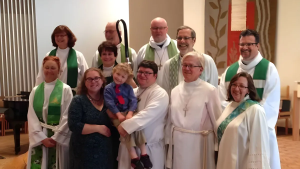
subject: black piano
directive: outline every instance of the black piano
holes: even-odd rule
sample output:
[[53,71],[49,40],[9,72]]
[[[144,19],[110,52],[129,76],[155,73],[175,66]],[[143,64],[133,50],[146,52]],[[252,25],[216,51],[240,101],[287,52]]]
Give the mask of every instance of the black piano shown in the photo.
[[6,120],[7,120],[12,127],[13,129],[14,136],[15,150],[15,154],[18,154],[20,151],[20,129],[23,124],[27,121],[27,117],[29,101],[29,96],[30,92],[23,92],[22,90],[21,94],[17,94],[21,96],[11,97],[6,97],[3,99],[4,103],[4,107],[8,109],[4,112]]

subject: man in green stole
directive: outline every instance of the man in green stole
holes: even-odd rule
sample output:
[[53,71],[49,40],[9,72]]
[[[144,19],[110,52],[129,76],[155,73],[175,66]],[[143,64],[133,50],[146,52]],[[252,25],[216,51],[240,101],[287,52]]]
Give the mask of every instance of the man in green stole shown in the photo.
[[[167,33],[168,32],[168,28],[166,20],[162,18],[159,17],[152,20],[150,26],[151,35],[152,35],[150,38],[149,43],[146,44],[139,50],[138,55],[136,60],[136,64],[139,65],[143,60],[147,60],[154,61],[158,66],[157,84],[161,86],[162,86],[163,71],[164,63],[169,59],[176,55],[178,52],[176,45],[177,42],[169,37]],[[134,72],[138,71],[134,68]]]
[[[61,104],[63,89],[63,82],[57,79],[55,86],[53,90],[50,95],[48,107],[47,119],[46,123],[43,117],[44,95],[44,83],[46,82],[43,82],[36,88],[33,103],[33,107],[37,117],[40,122],[42,127],[47,129],[47,138],[51,138],[54,134],[55,128],[56,130],[55,126],[59,124],[61,113]],[[31,152],[31,169],[41,169],[43,156],[43,149],[44,145],[43,144],[35,147],[32,147]],[[47,168],[52,168],[56,167],[56,148],[55,146],[53,147],[49,147],[47,151],[48,152],[47,157],[48,157],[47,162],[48,163]]]
[[[110,22],[106,24],[105,31],[104,30],[106,41],[109,41],[116,45],[118,49],[118,53],[116,61],[118,63],[123,63],[128,61],[126,61],[125,50],[125,46],[121,43],[119,43],[119,39],[116,28],[116,22]],[[92,67],[94,67],[98,68],[102,65],[102,61],[99,54],[98,49],[93,57],[92,63]],[[137,55],[135,50],[131,48],[129,48],[129,60],[134,68],[135,67],[134,60],[135,62],[136,55]],[[121,30],[120,33],[121,34],[122,34]],[[136,73],[135,71],[134,73]]]
[[274,127],[275,127],[278,117],[279,108],[280,100],[280,79],[275,65],[262,57],[259,51],[259,34],[254,30],[247,29],[247,30],[241,32],[239,41],[239,45],[240,57],[239,61],[231,65],[222,75],[220,82],[219,89],[219,93],[222,106],[224,109],[227,105],[227,89],[230,81],[233,76],[237,73],[242,72],[246,72],[252,76],[259,97],[263,100],[259,103],[264,107],[266,114],[266,118],[268,125],[270,144],[271,155],[270,160],[270,165],[272,169],[280,169],[280,161],[277,141]]
[[[194,51],[193,47],[196,41],[196,34],[194,30],[190,27],[186,26],[182,26],[177,29],[177,33],[176,37],[177,41],[177,48],[179,49],[180,53],[175,55],[174,57],[170,59],[164,64],[163,79],[162,88],[164,88],[170,96],[171,92],[171,90],[179,84],[179,82],[184,80],[181,68],[181,59],[186,53]],[[205,60],[205,64],[204,69],[200,77],[203,80],[215,86],[216,87],[218,87],[218,72],[214,61],[209,55],[203,54],[203,56]]]

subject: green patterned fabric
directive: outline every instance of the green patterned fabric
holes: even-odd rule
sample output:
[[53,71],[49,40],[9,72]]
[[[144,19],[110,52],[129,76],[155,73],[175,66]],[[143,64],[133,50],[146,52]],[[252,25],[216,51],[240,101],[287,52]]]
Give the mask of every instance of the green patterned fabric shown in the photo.
[[[47,124],[50,125],[58,125],[59,123],[61,112],[61,104],[63,89],[63,82],[61,82],[58,78],[55,85],[55,86],[53,90],[50,95],[48,109],[47,120]],[[45,123],[43,119],[43,115],[44,95],[44,83],[46,82],[42,82],[37,88],[35,92],[34,98],[33,105],[34,110],[40,122],[41,122]],[[41,168],[42,160],[42,153],[43,155],[42,146],[44,145],[38,145],[40,146],[33,147],[31,151],[31,169],[39,169]],[[52,148],[48,148],[48,164],[47,168],[52,169],[56,164],[56,148],[54,147]],[[47,129],[47,137],[49,138],[54,135],[54,134],[53,130]]]
[[[78,71],[78,67],[77,56],[76,51],[72,48],[70,48],[67,60],[67,66],[68,70],[67,75],[67,83],[71,88],[75,88],[77,87]],[[57,49],[53,49],[49,54],[49,56],[56,56]]]
[[[145,57],[144,59],[147,60],[151,61],[155,61],[154,57],[155,55],[155,53],[154,48],[153,48],[148,44],[146,48]],[[169,59],[171,58],[177,54],[178,54],[177,48],[175,44],[172,39],[171,40],[167,48],[168,52]]]
[[[121,43],[120,47],[121,57],[121,63],[123,63],[127,62],[125,52],[125,46]],[[129,60],[132,64],[132,53],[131,48],[128,48],[129,56]],[[103,63],[100,56],[100,54],[99,52],[98,59],[98,64],[100,67]]]
[[233,120],[239,115],[245,111],[246,109],[255,104],[260,104],[256,101],[252,101],[254,100],[247,99],[247,100],[240,104],[232,113],[228,115],[225,119],[219,126],[217,130],[218,141],[220,145],[220,142],[224,133],[225,130],[229,123]]
[[173,57],[170,61],[169,72],[169,83],[170,91],[175,87],[178,85],[178,78],[179,66],[179,62],[178,64],[180,55],[179,52],[177,55]]

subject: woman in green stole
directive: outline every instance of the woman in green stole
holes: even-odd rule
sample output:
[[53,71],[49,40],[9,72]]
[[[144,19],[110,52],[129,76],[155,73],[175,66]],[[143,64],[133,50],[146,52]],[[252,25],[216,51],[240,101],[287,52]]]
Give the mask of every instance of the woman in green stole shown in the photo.
[[60,68],[60,61],[58,57],[49,56],[44,58],[43,63],[43,69],[45,80],[39,85],[33,88],[29,99],[28,118],[29,140],[30,145],[29,146],[27,166],[28,169],[68,169],[68,154],[70,135],[69,127],[67,123],[68,115],[68,109],[73,96],[71,88],[58,79]]
[[266,120],[264,108],[259,103],[260,100],[257,94],[252,77],[246,72],[237,73],[231,80],[227,92],[228,101],[231,101],[217,121],[217,132],[219,147],[217,166],[217,169],[229,168],[234,169],[254,168],[261,169],[270,169],[269,160],[270,154],[269,145],[268,128]]
[[[67,26],[63,25],[58,25],[54,30],[51,36],[52,43],[55,48],[46,54],[46,56],[56,56],[60,58],[61,67],[60,72],[60,74],[58,78],[64,83],[68,84],[72,89],[76,88],[82,77],[84,73],[88,68],[85,58],[82,53],[74,49],[75,43],[77,39],[73,33]],[[43,82],[44,81],[44,77],[43,68],[41,68],[37,76],[36,81],[36,86]]]
[[69,127],[72,132],[70,140],[70,168],[75,169],[113,169],[112,143],[111,138],[111,130],[110,132],[111,123],[106,112],[107,108],[104,104],[104,98],[103,96],[105,84],[105,78],[100,69],[94,68],[90,68],[85,73],[78,89],[77,94],[73,99],[69,109],[69,116],[68,121]]

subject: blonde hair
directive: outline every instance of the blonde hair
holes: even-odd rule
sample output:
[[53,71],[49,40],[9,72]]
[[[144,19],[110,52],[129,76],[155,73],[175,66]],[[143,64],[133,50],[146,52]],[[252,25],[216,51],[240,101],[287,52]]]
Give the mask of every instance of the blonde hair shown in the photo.
[[197,59],[198,61],[198,66],[202,66],[204,70],[205,64],[205,60],[203,54],[198,52],[192,51],[193,52],[188,52],[188,53],[184,55],[181,61],[181,63],[183,63],[184,59],[189,56],[191,56]]
[[128,79],[133,77],[133,75],[134,77],[133,72],[129,64],[125,63],[120,63],[116,65],[113,69],[113,73],[115,73],[117,71],[122,71],[126,73],[127,75],[128,73]]

